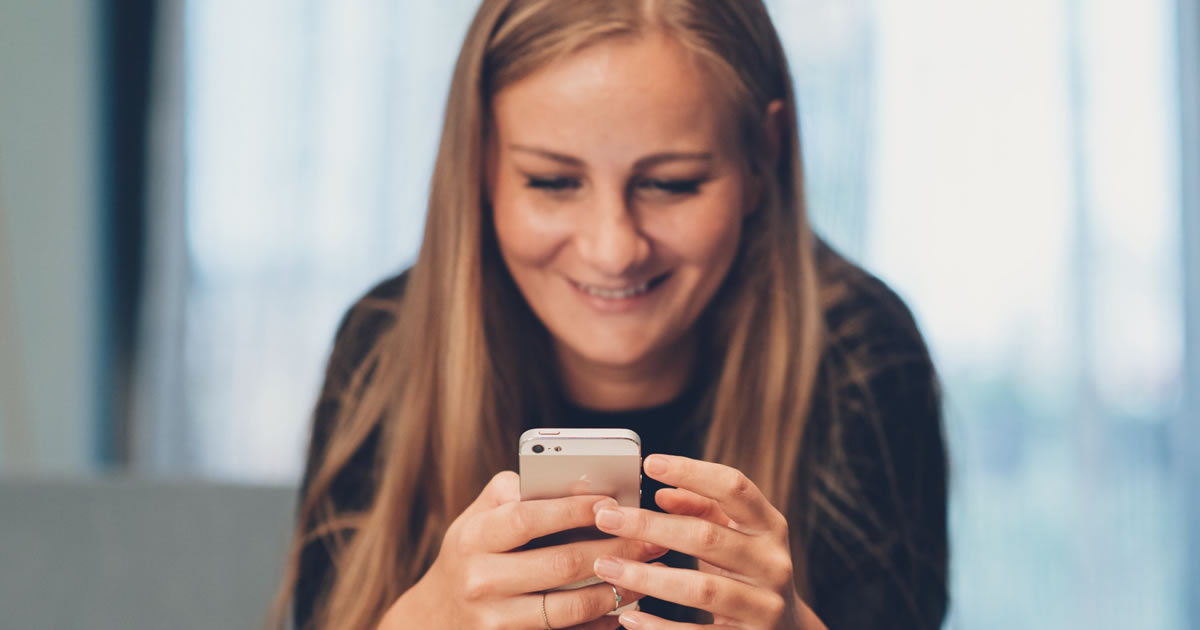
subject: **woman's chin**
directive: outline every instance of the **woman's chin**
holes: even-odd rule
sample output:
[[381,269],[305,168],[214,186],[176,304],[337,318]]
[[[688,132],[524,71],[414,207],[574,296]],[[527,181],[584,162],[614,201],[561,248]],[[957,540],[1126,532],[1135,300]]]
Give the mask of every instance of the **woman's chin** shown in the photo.
[[611,370],[634,369],[645,362],[651,353],[648,345],[641,343],[624,343],[607,339],[601,344],[594,338],[584,343],[568,345],[567,349],[574,358],[584,364]]

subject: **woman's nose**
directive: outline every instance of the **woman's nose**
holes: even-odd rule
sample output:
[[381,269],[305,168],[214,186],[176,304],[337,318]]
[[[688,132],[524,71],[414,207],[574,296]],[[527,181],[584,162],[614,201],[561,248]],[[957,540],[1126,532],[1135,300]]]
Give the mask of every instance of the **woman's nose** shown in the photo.
[[580,256],[584,262],[600,273],[614,278],[626,275],[647,260],[650,252],[650,243],[640,229],[626,197],[622,194],[613,194],[597,200],[596,204],[587,211],[588,219],[580,223],[576,241]]

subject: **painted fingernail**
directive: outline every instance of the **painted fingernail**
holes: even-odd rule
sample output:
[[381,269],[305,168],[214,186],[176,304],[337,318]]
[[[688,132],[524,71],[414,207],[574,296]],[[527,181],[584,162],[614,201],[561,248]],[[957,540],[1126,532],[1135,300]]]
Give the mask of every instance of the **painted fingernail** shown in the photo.
[[623,515],[619,510],[608,508],[603,508],[597,514],[597,525],[602,528],[607,529],[616,529],[620,528],[623,522]]
[[648,474],[655,475],[665,473],[667,469],[668,465],[665,457],[655,455],[651,455],[645,459],[645,469]]
[[613,558],[605,557],[596,560],[594,566],[594,570],[597,576],[604,578],[609,578],[614,579],[620,577],[623,571],[623,567],[621,563]]
[[624,627],[631,630],[642,627],[642,621],[641,616],[636,613],[630,612],[624,612],[619,617],[619,622]]
[[592,507],[594,514],[598,512],[602,509],[606,507],[614,507],[618,505],[617,501],[611,498],[605,498],[596,502]]

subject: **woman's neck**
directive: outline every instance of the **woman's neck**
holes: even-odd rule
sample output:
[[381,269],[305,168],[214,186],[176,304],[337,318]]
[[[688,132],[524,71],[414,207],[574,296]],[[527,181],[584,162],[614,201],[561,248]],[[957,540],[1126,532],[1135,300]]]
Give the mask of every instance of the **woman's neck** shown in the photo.
[[590,362],[556,343],[556,349],[561,381],[567,399],[580,407],[598,410],[622,410],[639,409],[661,405],[673,400],[683,391],[691,376],[696,354],[696,341],[689,336],[666,348],[660,349],[636,364],[625,366],[602,365]]

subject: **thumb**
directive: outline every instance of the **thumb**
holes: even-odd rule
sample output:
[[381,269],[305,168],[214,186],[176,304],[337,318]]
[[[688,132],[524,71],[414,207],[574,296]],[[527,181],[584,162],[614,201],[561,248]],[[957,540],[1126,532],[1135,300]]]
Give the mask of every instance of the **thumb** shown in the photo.
[[512,471],[503,471],[496,474],[483,489],[473,503],[465,510],[464,514],[471,514],[486,511],[507,503],[520,501],[520,483],[518,474]]

